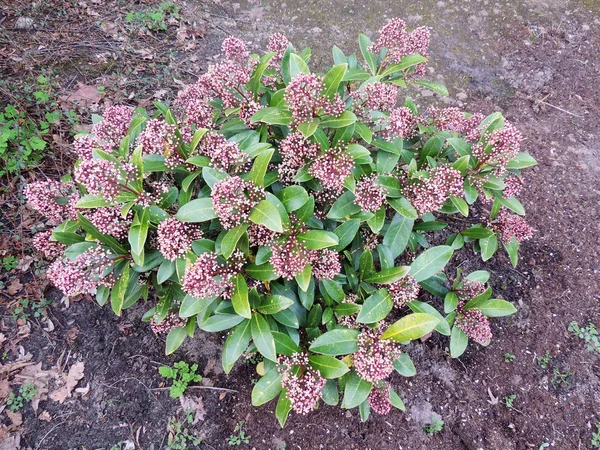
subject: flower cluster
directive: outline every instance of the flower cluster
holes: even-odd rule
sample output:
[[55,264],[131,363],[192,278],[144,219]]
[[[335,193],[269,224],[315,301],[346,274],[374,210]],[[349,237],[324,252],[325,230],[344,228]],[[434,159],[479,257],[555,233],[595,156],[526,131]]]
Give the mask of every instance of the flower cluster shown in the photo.
[[88,134],[89,135],[80,135],[76,136],[73,144],[77,156],[83,160],[93,158],[93,150],[99,147],[96,137]]
[[486,290],[486,287],[484,283],[478,281],[474,281],[467,278],[463,282],[461,287],[458,293],[461,299],[466,300],[471,299],[478,296],[483,294]]
[[325,189],[339,194],[343,188],[344,181],[351,173],[352,168],[354,168],[354,162],[352,158],[347,152],[345,147],[338,145],[326,151],[317,157],[311,165],[309,169],[309,174],[320,180],[322,185]]
[[231,36],[222,41],[222,50],[225,54],[225,57],[227,60],[234,61],[241,63],[245,62],[249,58],[249,53],[244,42],[238,38]]
[[506,243],[510,242],[513,237],[515,238],[517,242],[522,242],[529,239],[533,236],[533,228],[529,225],[527,223],[524,218],[518,215],[509,213],[503,208],[498,215],[495,222],[491,226],[491,228],[498,232],[502,241]]
[[371,382],[376,382],[387,378],[394,371],[393,362],[399,357],[401,352],[399,344],[393,340],[381,340],[382,330],[368,329],[361,332],[358,338],[358,350],[354,355],[354,365],[357,372],[362,379]]
[[73,192],[71,186],[67,184],[61,184],[59,181],[49,180],[27,184],[24,190],[24,194],[30,207],[39,212],[46,217],[52,222],[57,223],[67,219],[74,219],[78,216],[74,206],[79,199],[79,194]]
[[174,218],[168,218],[160,223],[157,230],[157,238],[159,250],[165,259],[173,261],[180,257],[184,256],[191,248],[192,242],[202,237],[202,233],[196,225],[182,222]]
[[286,391],[286,395],[289,400],[294,411],[299,414],[305,415],[313,410],[322,394],[322,390],[327,380],[322,377],[318,371],[312,368],[309,364],[308,356],[304,353],[295,353],[290,356],[280,355],[278,359],[278,370],[281,375],[281,382],[282,386]]
[[250,245],[254,247],[269,246],[277,236],[277,233],[269,229],[262,225],[252,224],[248,228],[247,233],[248,231],[249,241]]
[[382,415],[386,415],[390,412],[391,408],[390,397],[390,388],[388,384],[383,384],[380,386],[374,386],[370,393],[368,397],[368,402],[370,407],[378,414]]
[[72,260],[65,258],[58,259],[50,265],[47,272],[47,276],[50,281],[63,292],[65,296],[70,297],[82,294],[94,294],[99,286],[110,286],[115,282],[111,272],[113,264],[112,254],[101,246],[90,247],[90,248]]
[[200,255],[194,263],[186,270],[182,280],[182,288],[186,293],[195,297],[202,298],[221,296],[228,296],[232,288],[232,284],[229,278],[231,274],[225,272],[225,268],[219,265],[216,253],[207,252]]
[[104,207],[93,210],[85,215],[90,222],[103,234],[115,237],[117,239],[124,239],[128,236],[129,225],[131,221],[131,216],[130,212],[125,218],[122,217],[120,208],[116,206],[114,207]]
[[313,275],[318,279],[333,279],[341,270],[341,265],[339,255],[336,251],[325,249],[323,250],[313,252],[313,257],[311,262]]
[[362,89],[357,91],[353,95],[353,103],[354,113],[366,122],[373,120],[371,113],[373,111],[388,112],[392,110],[396,104],[398,96],[399,88],[395,85],[377,82],[364,85]]
[[298,130],[291,133],[284,139],[280,143],[279,148],[279,152],[282,158],[282,162],[278,168],[281,181],[288,183],[292,183],[299,169],[303,167],[308,162],[316,158],[319,149],[318,145],[312,143],[301,134]]
[[161,334],[168,334],[172,330],[179,327],[185,327],[187,320],[178,316],[176,313],[170,313],[160,321],[153,317],[150,321],[150,326],[153,332],[158,335]]
[[455,322],[455,326],[459,327],[467,336],[483,346],[488,346],[492,338],[492,333],[488,318],[480,311],[476,309],[458,311]]
[[[398,64],[406,55],[419,54],[427,58],[429,57],[428,50],[430,38],[430,30],[425,27],[420,27],[407,34],[406,25],[404,21],[398,18],[394,18],[389,20],[386,25],[380,29],[380,38],[370,47],[370,51],[377,54],[384,48],[387,50],[385,58],[391,64]],[[416,66],[414,73],[422,76],[425,72],[425,62]]]
[[93,159],[89,160],[83,160],[76,168],[74,174],[76,181],[84,186],[89,194],[101,196],[109,202],[115,202],[121,191],[122,186],[137,175],[137,168],[130,164],[124,164],[119,167],[116,162],[100,159]]
[[364,210],[370,212],[374,212],[380,209],[380,208],[385,202],[387,193],[387,189],[380,185],[376,174],[372,174],[371,176],[365,177],[357,183],[355,191],[355,203],[360,206]]
[[237,143],[228,141],[222,134],[216,133],[208,133],[203,139],[201,145],[201,153],[211,159],[211,167],[228,172],[232,171],[235,167],[245,163],[248,159],[247,155],[240,150]]
[[126,136],[133,117],[133,109],[123,105],[119,105],[106,108],[103,116],[103,120],[92,127],[92,132],[100,143],[101,142],[104,150],[110,153],[113,149],[118,148],[123,138]]
[[300,241],[294,236],[285,238],[271,246],[272,255],[270,261],[277,276],[290,280],[303,270],[306,265],[312,262],[313,253]]
[[414,207],[422,214],[437,210],[442,207],[443,203],[451,196],[461,196],[463,193],[463,177],[459,171],[448,166],[438,166],[437,168],[433,168],[430,173],[430,177],[422,179],[417,183],[410,185],[407,190],[407,195],[410,199]]
[[518,176],[514,174],[508,174],[504,179],[505,188],[503,194],[503,198],[508,199],[512,198],[519,194],[523,187],[523,183],[522,179]]
[[300,124],[309,122],[315,117],[322,114],[333,116],[339,116],[344,112],[345,106],[339,94],[334,94],[333,100],[324,94],[325,86],[322,77],[312,74],[308,74],[300,73],[294,77],[285,89],[285,98],[294,119],[294,123],[296,126]]
[[281,33],[274,33],[270,35],[267,48],[267,52],[274,52],[275,54],[271,60],[271,64],[276,67],[280,64],[287,49],[291,44],[287,37]]
[[175,135],[176,126],[168,123],[160,119],[151,119],[146,124],[144,131],[138,137],[136,141],[136,145],[141,146],[143,154],[147,154],[164,155],[168,157],[172,156],[177,152],[178,141]]
[[417,299],[420,291],[420,286],[416,280],[410,275],[406,275],[406,276],[397,281],[386,286],[397,308],[401,308],[407,303]]
[[35,250],[40,253],[44,255],[47,259],[52,260],[60,257],[66,247],[65,245],[52,239],[52,231],[45,231],[36,234],[32,240],[32,244]]
[[400,107],[391,111],[389,117],[389,128],[387,132],[388,138],[393,139],[397,138],[406,139],[412,138],[415,134],[417,129],[418,119],[408,107]]
[[473,145],[472,150],[473,156],[479,159],[479,165],[488,165],[494,167],[493,173],[498,176],[503,175],[506,171],[506,167],[511,160],[519,153],[522,136],[520,132],[511,124],[507,122],[503,128],[494,130],[491,134],[486,134],[486,145],[479,143]]
[[213,186],[212,193],[213,206],[216,215],[225,229],[230,229],[235,227],[248,220],[251,211],[264,197],[264,192],[252,182],[246,181],[236,175],[219,181]]

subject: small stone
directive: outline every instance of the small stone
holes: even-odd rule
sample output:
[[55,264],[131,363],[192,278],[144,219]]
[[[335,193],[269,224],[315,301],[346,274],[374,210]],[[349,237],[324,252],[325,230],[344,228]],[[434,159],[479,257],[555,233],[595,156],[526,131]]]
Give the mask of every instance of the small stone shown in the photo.
[[34,20],[32,18],[23,16],[18,18],[15,24],[15,28],[20,29],[32,29],[34,24]]

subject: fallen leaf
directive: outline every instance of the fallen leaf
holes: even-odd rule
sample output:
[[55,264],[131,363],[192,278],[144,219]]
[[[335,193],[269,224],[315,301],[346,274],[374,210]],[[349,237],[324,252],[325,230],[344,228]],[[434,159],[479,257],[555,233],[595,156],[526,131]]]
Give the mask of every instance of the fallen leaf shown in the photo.
[[23,287],[23,285],[18,278],[14,278],[10,284],[8,285],[7,290],[8,294],[12,296],[13,295],[17,294]]
[[43,410],[38,417],[39,420],[48,422],[52,421],[52,418],[49,413],[45,410]]
[[4,379],[0,381],[0,404],[3,404],[7,398],[8,398],[10,393],[12,390],[9,381],[6,379]]
[[60,388],[54,391],[50,395],[51,399],[58,402],[62,404],[66,399],[67,397],[71,397],[72,392],[78,383],[84,376],[84,369],[85,367],[84,362],[77,362],[71,366],[67,375],[63,375],[64,385]]
[[492,405],[495,405],[499,403],[498,399],[499,398],[494,396],[490,388],[488,386],[488,392],[490,399],[489,401],[488,399],[488,403]]
[[25,256],[18,261],[17,269],[18,269],[23,272],[27,271],[32,263],[33,263],[34,259],[32,256]]
[[219,400],[222,400],[226,397],[227,393],[228,392],[222,392],[219,396]]
[[99,92],[96,86],[92,86],[86,85],[82,83],[78,83],[78,89],[72,92],[59,96],[60,100],[66,104],[73,104],[77,103],[79,106],[88,107],[99,102],[101,99],[103,94]]
[[195,411],[194,418],[192,425],[194,425],[201,420],[203,422],[206,411],[201,397],[191,396],[181,396],[180,399],[181,406],[184,411],[193,410]]
[[81,394],[82,397],[86,396],[89,392],[90,390],[90,386],[88,382],[87,385],[85,387],[77,388],[76,387],[75,392]]
[[9,419],[11,420],[13,429],[15,429],[21,426],[23,422],[22,414],[19,412],[15,412],[8,410],[5,411]]
[[50,332],[54,331],[55,327],[53,323],[50,319],[46,319],[46,325],[43,329],[44,331],[49,332]]

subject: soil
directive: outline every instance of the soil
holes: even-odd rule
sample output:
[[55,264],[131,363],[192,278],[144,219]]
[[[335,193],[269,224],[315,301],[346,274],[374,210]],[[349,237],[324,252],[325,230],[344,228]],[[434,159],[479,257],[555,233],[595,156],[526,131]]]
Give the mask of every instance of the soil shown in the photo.
[[[48,422],[38,419],[31,408],[25,408],[18,449],[105,449],[129,441],[138,449],[166,448],[168,417],[182,417],[179,401],[171,399],[156,368],[180,360],[198,363],[205,380],[192,393],[202,398],[205,417],[192,427],[204,441],[197,448],[224,449],[240,420],[250,438],[243,448],[504,450],[550,448],[565,450],[589,448],[596,423],[600,423],[600,356],[586,350],[584,343],[566,330],[571,321],[600,324],[600,221],[600,9],[594,1],[458,2],[454,1],[388,2],[290,0],[285,2],[202,4],[190,1],[182,5],[190,27],[204,30],[190,50],[178,45],[174,31],[133,39],[126,48],[144,48],[156,52],[155,63],[138,55],[139,72],[130,74],[132,85],[123,89],[123,74],[90,64],[93,55],[77,54],[74,46],[51,64],[58,68],[78,57],[89,62],[61,72],[62,87],[68,90],[74,78],[85,83],[112,81],[116,92],[136,91],[130,102],[143,102],[161,85],[168,100],[179,87],[179,82],[150,75],[158,67],[186,83],[206,67],[211,55],[218,53],[219,43],[229,33],[243,37],[258,49],[272,31],[283,31],[296,43],[313,47],[313,66],[323,68],[327,64],[330,44],[336,44],[346,51],[356,50],[355,35],[360,31],[373,35],[385,17],[404,16],[411,26],[433,26],[430,79],[446,82],[452,94],[446,100],[420,90],[409,91],[419,105],[442,101],[485,114],[499,109],[526,136],[524,147],[540,164],[526,173],[527,186],[521,197],[536,235],[521,248],[519,266],[512,270],[505,255],[499,254],[486,264],[473,254],[455,263],[466,271],[482,268],[491,272],[495,295],[519,305],[517,315],[493,321],[494,341],[486,348],[472,344],[460,359],[450,359],[447,338],[432,338],[406,347],[419,373],[413,378],[392,377],[391,383],[407,405],[407,412],[393,411],[387,416],[374,415],[364,424],[356,412],[323,405],[307,416],[291,415],[284,430],[276,422],[273,402],[258,409],[250,406],[250,393],[257,375],[252,364],[240,363],[226,377],[219,362],[223,336],[198,332],[174,356],[164,357],[164,342],[139,320],[145,309],[141,306],[127,310],[121,318],[87,298],[66,305],[56,291],[48,287],[46,295],[54,300],[48,314],[56,328],[48,333],[33,319],[29,337],[19,343],[45,370],[59,363],[68,368],[77,360],[85,363],[84,377],[77,386],[89,385],[89,392],[68,398],[63,405],[46,399],[39,406],[53,418]],[[60,18],[11,1],[2,5],[2,34],[24,59],[0,65],[7,79],[17,79],[20,65],[28,66],[29,75],[41,67],[30,60],[33,45],[15,25],[18,15],[27,15],[55,31]],[[2,293],[3,333],[12,340],[17,332],[9,307],[11,299]],[[83,4],[104,21],[123,4],[109,5],[89,0]],[[94,14],[83,13],[73,26],[103,33]],[[422,429],[436,417],[446,423],[441,431],[429,437]],[[134,63],[124,54],[114,54],[116,67]],[[536,360],[549,351],[552,359],[544,370]],[[557,384],[556,371],[569,374],[567,383]],[[505,396],[516,395],[512,409],[504,404]],[[21,275],[22,284],[37,282],[30,274]],[[505,362],[505,353],[515,355],[514,362]],[[175,50],[164,61],[165,49]],[[11,423],[3,413],[3,424]]]

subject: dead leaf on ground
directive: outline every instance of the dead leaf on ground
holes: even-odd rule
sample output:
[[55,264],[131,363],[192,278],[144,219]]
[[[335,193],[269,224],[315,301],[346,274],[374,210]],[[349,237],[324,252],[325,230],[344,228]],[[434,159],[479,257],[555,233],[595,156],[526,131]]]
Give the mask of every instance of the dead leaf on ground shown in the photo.
[[18,278],[14,278],[11,283],[7,286],[7,293],[10,295],[16,295],[23,287],[23,285]]
[[206,411],[201,397],[191,396],[181,396],[180,399],[181,406],[184,411],[190,410],[194,410],[194,419],[191,425],[195,425],[198,421],[203,421]]
[[61,101],[66,104],[72,104],[77,103],[79,106],[88,107],[99,102],[103,95],[101,92],[99,92],[96,86],[92,86],[86,85],[82,83],[78,83],[78,87],[75,91],[59,96]]
[[82,397],[86,396],[89,392],[90,390],[90,386],[88,382],[87,385],[85,387],[77,388],[76,387],[75,392],[81,394]]
[[50,414],[45,410],[43,410],[38,417],[39,420],[48,422],[52,421],[52,418]]
[[34,259],[32,256],[26,256],[18,260],[18,262],[17,269],[23,272],[27,271],[32,263],[33,263]]
[[72,392],[78,383],[84,376],[84,370],[85,366],[84,362],[77,362],[71,366],[67,375],[66,376],[63,374],[64,385],[60,388],[54,391],[50,395],[51,399],[58,402],[62,404],[66,399],[67,397],[71,397]]
[[21,426],[23,422],[22,414],[19,412],[14,412],[10,410],[6,410],[5,412],[11,421],[13,429],[15,429]]
[[21,450],[20,439],[21,438],[20,433],[10,433],[10,429],[4,426],[0,427],[0,450]]
[[0,381],[0,404],[5,402],[9,395],[12,390],[9,382],[8,379],[4,379]]
[[492,392],[489,386],[488,388],[488,392],[490,399],[489,401],[488,399],[488,403],[492,405],[497,405],[499,402],[498,397],[495,397]]
[[34,412],[37,412],[40,401],[43,401],[47,399],[48,390],[48,386],[50,378],[59,378],[59,373],[51,369],[46,371],[42,369],[42,362],[25,367],[15,378],[18,381],[23,383],[28,382],[33,383],[36,388],[36,393],[31,400],[31,404]]

